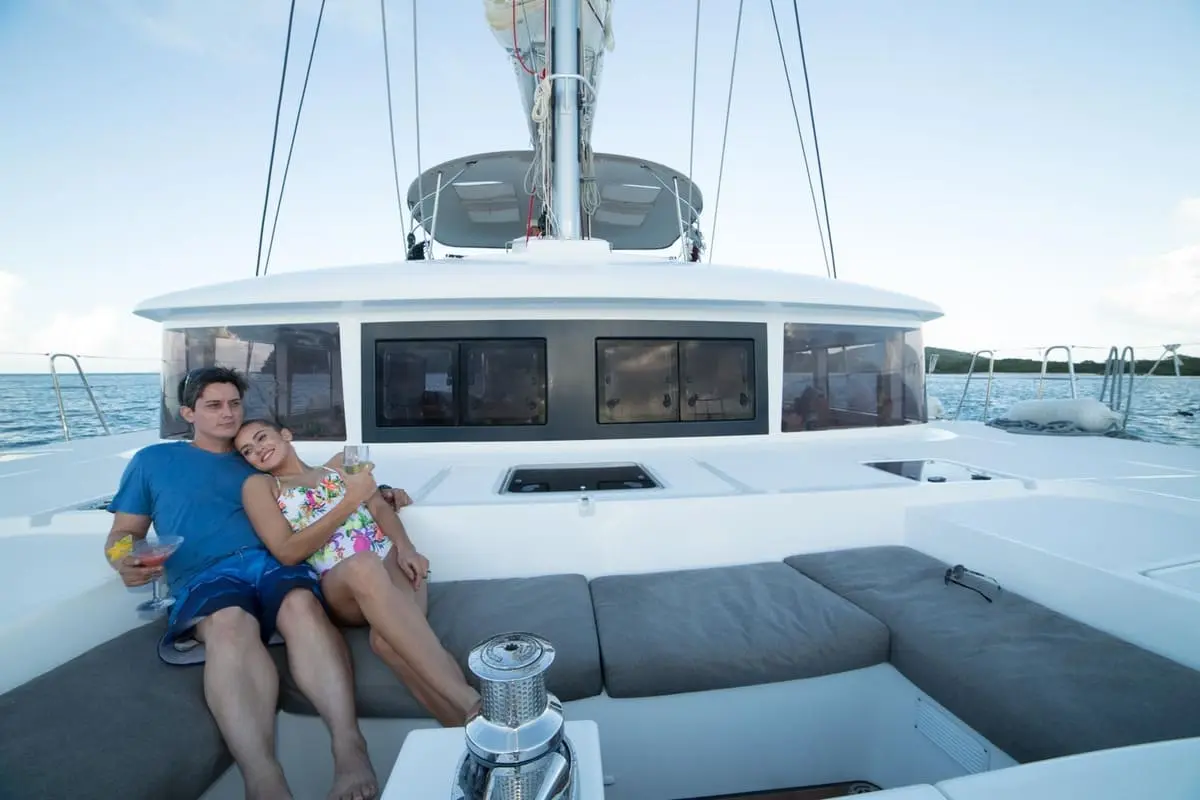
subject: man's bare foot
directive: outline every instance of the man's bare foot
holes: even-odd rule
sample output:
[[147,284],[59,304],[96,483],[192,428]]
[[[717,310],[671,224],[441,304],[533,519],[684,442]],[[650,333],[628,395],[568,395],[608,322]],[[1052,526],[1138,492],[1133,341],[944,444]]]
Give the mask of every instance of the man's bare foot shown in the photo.
[[373,800],[379,796],[379,786],[368,755],[365,743],[361,740],[334,753],[335,771],[333,786],[328,796],[329,800]]

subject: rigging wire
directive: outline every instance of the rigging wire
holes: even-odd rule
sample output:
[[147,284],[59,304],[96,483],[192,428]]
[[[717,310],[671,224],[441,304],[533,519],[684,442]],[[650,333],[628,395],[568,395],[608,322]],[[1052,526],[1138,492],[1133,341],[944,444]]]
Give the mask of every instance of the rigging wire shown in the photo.
[[293,155],[302,111],[310,77],[325,8],[326,0],[321,0],[304,79],[298,103],[297,111],[285,164],[281,179],[281,183],[265,259],[263,263],[262,274],[267,275],[276,234],[282,201]]
[[826,191],[823,176],[823,169],[816,126],[815,117],[801,29],[797,0],[792,0],[795,19],[809,112],[819,179],[826,231],[829,249],[829,259],[833,279],[838,277],[835,254],[829,217]]
[[804,142],[800,119],[796,103],[777,15],[774,0],[770,0],[771,13],[782,62],[794,119],[801,145],[801,149],[818,229],[822,252],[826,268],[827,275],[831,275],[831,267],[828,252],[826,247],[824,230],[821,224],[821,217],[818,205],[806,148]]
[[385,0],[380,0],[380,10],[387,99],[389,134],[395,191],[398,211],[402,230],[405,230],[405,216],[398,167],[398,163],[395,139],[395,132],[392,90],[390,76],[390,62],[385,4]]
[[[147,356],[143,357],[133,356],[115,356],[93,355],[78,353],[60,353],[56,355],[72,356],[79,359],[88,359],[144,362],[155,361],[165,363],[165,359],[160,356]],[[0,356],[20,356],[49,357],[57,354],[49,352],[17,351],[0,351]]]
[[[695,143],[696,102],[698,79],[698,49],[701,15],[701,0],[696,0],[696,6],[693,49],[693,74],[692,78],[690,136],[688,178],[688,193],[687,206],[690,210],[693,206],[693,178]],[[693,220],[690,214],[687,229],[691,229]],[[685,239],[680,243],[686,252],[687,240]]]
[[[412,35],[413,57],[414,111],[415,138],[417,142],[415,146],[417,169],[418,193],[422,228],[425,223],[421,144],[420,107],[419,76],[418,25],[418,0],[412,0]],[[431,240],[426,239],[424,246],[424,253],[426,257],[430,257]],[[416,225],[414,214],[412,228]]]
[[744,0],[739,0],[735,32],[735,36],[730,75],[721,152],[719,166],[717,188],[714,206],[712,229],[708,248],[710,264],[712,262],[719,209],[728,136],[738,52],[740,41],[740,32],[742,21]]
[[270,196],[273,169],[278,139],[278,134],[282,103],[286,79],[286,75],[290,52],[290,48],[296,4],[296,0],[291,0],[280,85],[275,116],[273,137],[269,160],[267,182],[261,219],[255,275],[259,276],[262,263],[263,243]]

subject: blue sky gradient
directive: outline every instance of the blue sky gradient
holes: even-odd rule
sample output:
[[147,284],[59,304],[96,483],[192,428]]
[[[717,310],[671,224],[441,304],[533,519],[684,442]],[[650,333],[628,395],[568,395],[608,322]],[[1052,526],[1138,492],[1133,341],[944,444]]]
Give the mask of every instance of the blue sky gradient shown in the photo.
[[[799,3],[841,277],[911,293],[941,304],[948,317],[929,326],[928,344],[967,348],[1200,342],[1200,5],[1188,0],[1136,4],[1114,0],[809,1]],[[143,298],[188,286],[252,275],[288,7],[286,0],[8,0],[0,9],[0,352],[59,350],[136,358],[103,366],[156,369],[156,327],[128,313]],[[378,2],[329,0],[272,260],[272,271],[401,259],[404,241],[392,185]],[[823,274],[824,267],[767,0],[747,0],[716,245],[715,261]],[[597,150],[640,156],[687,170],[694,5],[682,0],[617,0],[614,11],[616,49],[606,56],[593,142]],[[468,153],[528,146],[521,105],[508,59],[485,23],[482,2],[418,0],[423,167]],[[703,229],[710,240],[736,2],[706,2],[702,19],[694,176],[708,200]],[[410,0],[389,0],[388,15],[402,187],[416,176]],[[288,135],[319,0],[300,0],[282,136]],[[790,2],[776,1],[803,113],[803,96]],[[44,361],[0,355],[0,372],[42,370]]]

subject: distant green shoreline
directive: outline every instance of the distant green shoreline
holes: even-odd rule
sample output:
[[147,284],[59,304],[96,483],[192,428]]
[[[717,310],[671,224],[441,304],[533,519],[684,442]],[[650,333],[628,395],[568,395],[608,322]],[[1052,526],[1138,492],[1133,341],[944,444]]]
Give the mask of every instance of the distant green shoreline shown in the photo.
[[[939,355],[934,374],[941,375],[966,374],[972,357],[971,353],[944,348],[925,347],[926,365],[934,354]],[[1001,358],[995,361],[995,373],[1018,374],[1041,373],[1041,359]],[[1200,358],[1180,354],[1180,376],[1200,376]],[[1083,360],[1075,363],[1075,373],[1081,375],[1103,375],[1104,361]],[[88,378],[104,376],[131,375],[158,376],[158,372],[99,372],[87,371]],[[1047,364],[1047,374],[1067,374],[1066,361],[1052,361]],[[1154,364],[1156,359],[1138,359],[1136,363],[1136,375],[1145,375]],[[1174,367],[1169,358],[1158,366],[1155,375],[1174,376]],[[976,372],[986,372],[988,367],[987,359],[981,356],[976,365]],[[0,373],[0,375],[49,375],[48,370],[39,372]],[[74,378],[73,373],[60,370],[60,374],[68,381]]]
[[[973,354],[967,352],[926,346],[926,361],[937,353],[938,359],[934,374],[966,374]],[[995,361],[995,373],[1041,373],[1042,359],[1000,358]],[[1075,362],[1075,373],[1082,375],[1103,375],[1106,362],[1084,360]],[[1200,376],[1200,358],[1180,354],[1180,376]],[[1047,374],[1067,374],[1067,362],[1051,360],[1047,365]],[[1154,364],[1156,359],[1137,359],[1136,364],[1136,375],[1145,375]],[[1155,375],[1174,376],[1174,366],[1169,358],[1158,366]],[[976,364],[976,372],[986,372],[988,368],[987,357],[980,357]]]

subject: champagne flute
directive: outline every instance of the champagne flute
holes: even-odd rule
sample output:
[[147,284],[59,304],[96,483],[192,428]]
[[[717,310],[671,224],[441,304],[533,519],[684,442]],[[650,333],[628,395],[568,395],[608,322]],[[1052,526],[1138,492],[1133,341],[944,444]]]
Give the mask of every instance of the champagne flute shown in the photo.
[[346,473],[351,474],[360,472],[370,466],[370,457],[369,446],[365,445],[351,445],[344,448],[343,466]]

